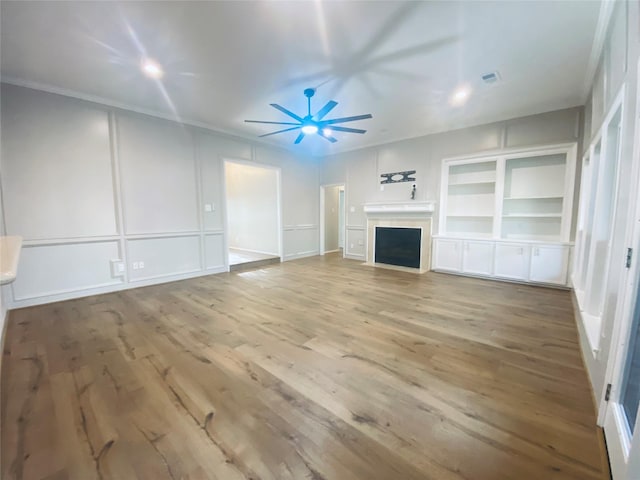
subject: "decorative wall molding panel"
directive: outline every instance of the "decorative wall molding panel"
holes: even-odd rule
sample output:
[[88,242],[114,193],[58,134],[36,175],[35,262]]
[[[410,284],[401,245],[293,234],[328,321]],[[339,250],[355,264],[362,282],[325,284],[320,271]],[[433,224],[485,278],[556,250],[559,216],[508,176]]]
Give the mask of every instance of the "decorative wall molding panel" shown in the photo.
[[[227,271],[223,163],[226,158],[281,168],[282,224],[295,227],[283,233],[284,257],[288,259],[318,253],[318,202],[316,191],[319,181],[317,164],[303,161],[287,151],[255,144],[211,131],[64,96],[2,83],[2,182],[7,233],[24,236],[24,247],[18,280],[5,290],[7,307],[13,308]],[[36,136],[40,142],[29,141]]]

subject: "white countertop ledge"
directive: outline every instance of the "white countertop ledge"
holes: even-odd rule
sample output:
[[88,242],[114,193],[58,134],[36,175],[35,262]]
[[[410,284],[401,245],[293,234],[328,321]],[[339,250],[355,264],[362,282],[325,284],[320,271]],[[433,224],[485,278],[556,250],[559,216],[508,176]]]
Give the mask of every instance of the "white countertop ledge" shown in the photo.
[[8,284],[14,281],[16,277],[19,258],[22,245],[22,237],[18,236],[0,236],[0,285]]

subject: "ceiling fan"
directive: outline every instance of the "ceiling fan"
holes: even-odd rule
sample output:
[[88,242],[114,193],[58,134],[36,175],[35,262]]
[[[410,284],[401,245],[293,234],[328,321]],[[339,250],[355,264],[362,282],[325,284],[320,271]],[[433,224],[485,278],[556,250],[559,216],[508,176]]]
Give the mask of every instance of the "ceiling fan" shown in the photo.
[[315,93],[315,89],[311,88],[304,89],[304,94],[307,98],[308,108],[307,116],[302,117],[277,104],[269,104],[273,107],[297,121],[295,122],[282,122],[247,120],[244,121],[248,123],[255,123],[281,125],[292,125],[294,126],[259,136],[263,137],[300,129],[302,130],[294,142],[294,144],[299,144],[307,134],[317,134],[332,143],[338,142],[336,138],[331,135],[334,131],[363,134],[366,133],[366,130],[337,126],[336,124],[343,123],[372,118],[372,114],[368,114],[325,120],[322,119],[339,103],[331,100],[314,115],[311,115],[311,98]]

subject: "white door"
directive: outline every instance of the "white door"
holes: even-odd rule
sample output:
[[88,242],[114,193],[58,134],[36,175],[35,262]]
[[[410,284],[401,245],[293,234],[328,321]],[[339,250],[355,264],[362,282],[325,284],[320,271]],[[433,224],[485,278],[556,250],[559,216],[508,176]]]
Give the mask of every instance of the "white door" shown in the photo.
[[454,271],[458,272],[461,270],[462,258],[462,240],[446,239],[435,239],[434,242],[435,249],[434,256],[434,269],[441,270]]
[[570,246],[533,245],[532,247],[530,273],[529,279],[533,282],[537,282],[562,285],[566,285]]
[[495,264],[494,273],[496,277],[500,277],[508,279],[521,280],[528,280],[530,257],[530,246],[526,244],[497,243],[495,250]]
[[604,426],[613,478],[617,480],[635,480],[640,478],[640,425],[638,421],[640,401],[640,290],[636,281],[633,315],[627,325],[622,328],[614,372],[611,382],[609,402],[606,407]]
[[473,241],[464,241],[463,262],[462,271],[466,273],[481,275],[492,275],[494,254],[494,246],[493,242]]

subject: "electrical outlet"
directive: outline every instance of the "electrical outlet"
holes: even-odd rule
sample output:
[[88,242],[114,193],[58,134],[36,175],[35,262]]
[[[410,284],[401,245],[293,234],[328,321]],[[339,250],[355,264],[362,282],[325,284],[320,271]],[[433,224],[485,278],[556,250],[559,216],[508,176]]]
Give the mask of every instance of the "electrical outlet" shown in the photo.
[[139,269],[144,269],[144,262],[141,261],[137,263],[139,263]]
[[212,212],[213,210],[212,205],[210,204],[205,204],[204,208],[205,212]]
[[352,242],[350,245],[351,250],[352,249],[354,248],[354,244]]
[[355,207],[353,206],[350,207],[350,212],[353,213],[355,212]]
[[133,262],[133,266],[132,264],[133,270],[138,270],[139,268],[139,263],[137,262]]
[[384,185],[380,185],[380,191],[384,191],[385,187]]
[[112,259],[110,262],[111,269],[111,273],[112,277],[120,277],[124,276],[125,270],[125,266],[123,261],[119,259]]

